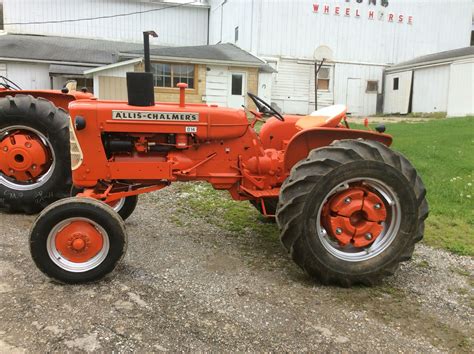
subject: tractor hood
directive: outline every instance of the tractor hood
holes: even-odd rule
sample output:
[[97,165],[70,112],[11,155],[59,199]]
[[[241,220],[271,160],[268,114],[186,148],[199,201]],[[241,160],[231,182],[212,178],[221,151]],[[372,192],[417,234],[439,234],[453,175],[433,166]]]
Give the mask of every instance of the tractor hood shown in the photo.
[[235,138],[244,135],[249,126],[245,111],[203,104],[186,104],[184,107],[175,103],[159,103],[152,106],[132,106],[122,101],[81,100],[70,103],[69,108],[73,123],[79,115],[86,120],[85,130],[93,128],[105,132],[142,133],[193,134],[199,141]]

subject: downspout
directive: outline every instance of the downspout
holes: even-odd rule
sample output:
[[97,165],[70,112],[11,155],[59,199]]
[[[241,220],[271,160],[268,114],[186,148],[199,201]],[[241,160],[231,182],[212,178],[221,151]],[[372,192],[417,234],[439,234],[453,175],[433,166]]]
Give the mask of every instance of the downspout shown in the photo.
[[252,0],[251,11],[251,15],[250,17],[251,21],[250,38],[250,52],[253,53],[254,43],[253,33],[254,33],[253,29],[254,19],[254,0]]
[[209,6],[207,13],[208,11],[207,22],[207,45],[211,44],[210,43],[210,13],[211,9]]
[[219,43],[222,43],[223,37],[223,7],[226,1],[224,1],[221,5],[221,11],[220,28],[220,38]]

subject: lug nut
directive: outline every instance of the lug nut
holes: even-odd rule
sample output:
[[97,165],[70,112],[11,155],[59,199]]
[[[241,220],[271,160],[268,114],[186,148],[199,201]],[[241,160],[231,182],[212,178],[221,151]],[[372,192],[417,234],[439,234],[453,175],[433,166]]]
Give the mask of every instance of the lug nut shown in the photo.
[[336,228],[335,232],[337,232],[335,233],[339,235],[342,234],[342,229],[340,228]]
[[32,168],[34,171],[37,167],[37,165],[33,164],[32,167]]
[[372,241],[373,235],[370,233],[366,233],[365,235],[365,239],[370,241],[371,239]]
[[3,151],[7,152],[8,151],[8,147],[4,146],[6,147],[3,147]]
[[25,146],[28,148],[31,148],[32,144],[31,146],[31,143],[27,142],[26,144],[25,142]]
[[352,199],[350,197],[346,197],[348,198],[345,198],[344,203],[347,204],[351,203]]
[[381,204],[378,203],[374,205],[374,209],[379,210],[381,208]]

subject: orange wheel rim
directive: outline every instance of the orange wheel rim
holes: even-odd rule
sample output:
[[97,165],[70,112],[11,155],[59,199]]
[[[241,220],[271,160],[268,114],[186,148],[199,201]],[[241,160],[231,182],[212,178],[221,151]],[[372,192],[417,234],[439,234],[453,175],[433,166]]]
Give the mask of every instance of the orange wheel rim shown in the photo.
[[386,220],[387,216],[386,208],[382,199],[376,194],[367,188],[359,186],[355,186],[336,194],[329,199],[323,209],[322,222],[329,234],[331,236],[338,240],[341,245],[344,246],[350,243],[357,247],[364,247],[374,242],[381,233],[383,229],[382,223]]
[[60,221],[51,231],[48,237],[47,244],[47,251],[52,261],[61,268],[73,272],[83,272],[93,269],[105,260],[110,247],[108,235],[104,229],[94,221],[86,218],[73,218]]
[[386,250],[398,235],[401,226],[402,210],[396,193],[393,187],[378,179],[367,177],[349,179],[335,186],[329,191],[318,208],[316,220],[316,236],[327,251],[336,258],[349,262],[359,262],[374,258]]
[[0,142],[0,151],[2,158],[0,164],[0,171],[4,174],[18,181],[25,182],[35,179],[45,173],[49,167],[50,157],[48,149],[43,143],[39,137],[32,133],[27,131],[19,131],[9,135]]
[[79,263],[88,261],[97,255],[103,246],[103,236],[93,225],[85,221],[74,221],[60,231],[56,236],[56,248],[65,259],[72,262]]

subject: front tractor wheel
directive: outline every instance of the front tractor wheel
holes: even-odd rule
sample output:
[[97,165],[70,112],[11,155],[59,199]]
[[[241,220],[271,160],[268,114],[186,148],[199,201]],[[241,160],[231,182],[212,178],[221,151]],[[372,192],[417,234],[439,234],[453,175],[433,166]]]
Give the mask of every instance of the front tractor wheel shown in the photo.
[[294,166],[289,177],[282,187],[276,218],[281,230],[281,241],[299,266],[325,284],[335,284],[346,286],[357,284],[371,285],[379,282],[384,276],[393,274],[400,262],[411,258],[415,243],[423,239],[424,221],[428,214],[428,205],[425,198],[426,190],[414,167],[400,154],[377,142],[357,140],[342,140],[325,147],[313,150],[307,158]]
[[[138,201],[138,195],[132,195],[134,196],[125,197],[115,201],[106,204],[110,206],[115,212],[117,212],[124,221],[130,217],[134,211],[137,205]],[[83,191],[83,189],[72,186],[70,193],[70,197],[74,197]]]
[[127,239],[123,221],[110,207],[101,202],[88,198],[67,198],[54,203],[49,206],[39,215],[30,232],[30,251],[33,259],[38,268],[45,274],[56,281],[67,283],[81,283],[97,280],[112,272],[125,253],[127,243]]

